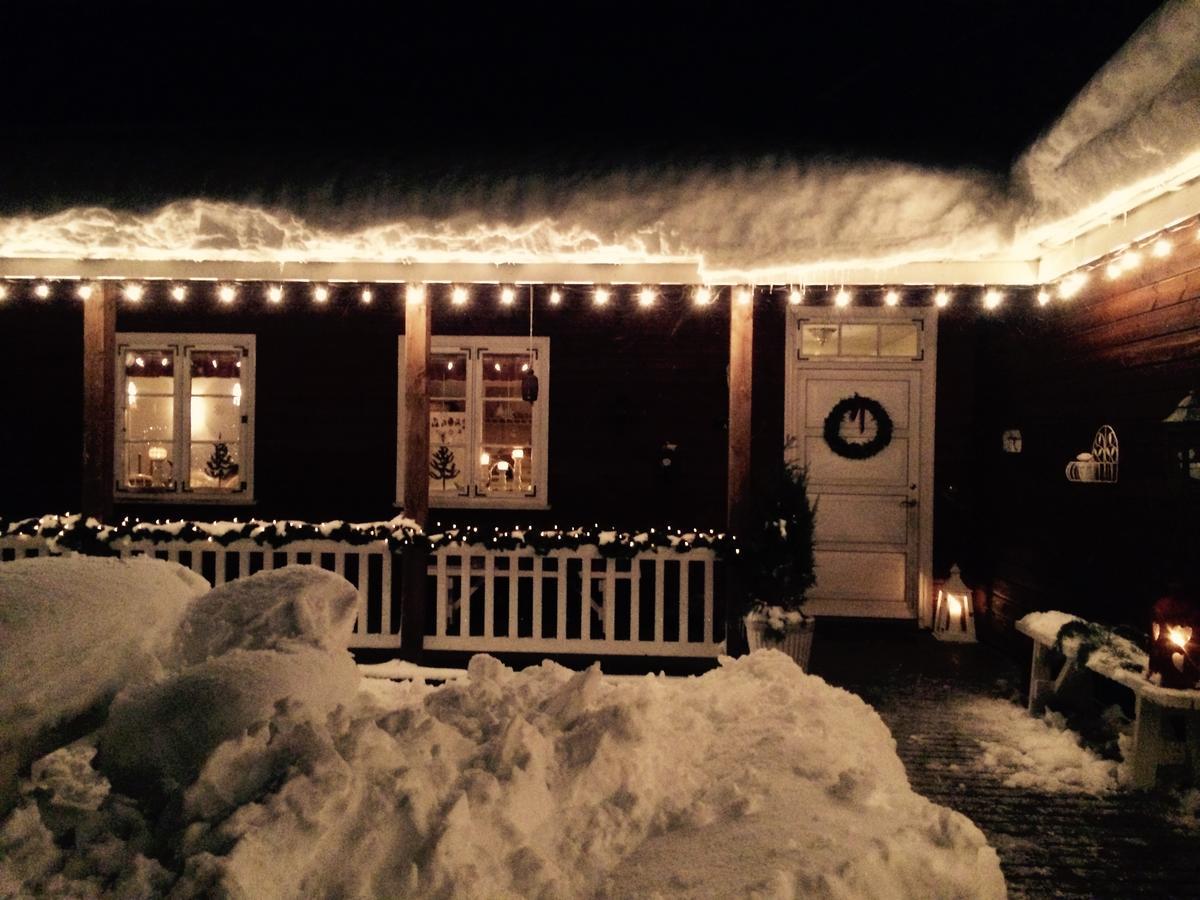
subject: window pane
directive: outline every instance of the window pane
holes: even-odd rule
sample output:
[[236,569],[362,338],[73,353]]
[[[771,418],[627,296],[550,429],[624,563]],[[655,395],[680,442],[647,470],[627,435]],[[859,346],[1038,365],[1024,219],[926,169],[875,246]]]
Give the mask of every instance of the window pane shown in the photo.
[[125,379],[123,453],[124,460],[123,487],[151,491],[172,490],[175,485],[174,462],[174,355],[170,349],[127,351],[125,355]]
[[429,490],[431,496],[442,494],[464,494],[468,492],[471,471],[468,456],[468,419],[466,409],[467,381],[467,355],[463,353],[435,353],[430,356],[428,371],[430,447]]
[[880,326],[880,352],[881,356],[906,357],[916,357],[919,353],[919,330],[915,323],[900,324]]
[[838,355],[838,329],[837,325],[815,324],[803,324],[801,335],[801,353],[805,356],[819,356]]
[[878,352],[877,339],[877,326],[873,325],[853,324],[843,324],[841,330],[841,343],[840,356],[876,356]]
[[190,440],[190,486],[194,489],[236,491],[241,489],[240,464],[242,403],[243,393],[241,377],[242,353],[237,350],[195,351],[191,352]]
[[534,493],[533,404],[522,400],[522,379],[531,373],[534,360],[526,353],[484,353],[480,357],[483,399],[481,414],[480,445],[481,488],[491,495],[521,495]]

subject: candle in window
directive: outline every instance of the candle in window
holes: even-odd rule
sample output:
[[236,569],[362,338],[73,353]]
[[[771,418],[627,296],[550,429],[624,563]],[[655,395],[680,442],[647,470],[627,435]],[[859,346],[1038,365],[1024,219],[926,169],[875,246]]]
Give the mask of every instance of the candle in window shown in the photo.
[[513,448],[512,455],[514,461],[515,471],[515,478],[519,488],[522,483],[522,475],[524,452],[522,448]]
[[505,490],[511,490],[510,476],[508,474],[511,467],[509,462],[505,460],[499,460],[496,464],[496,468],[504,482]]

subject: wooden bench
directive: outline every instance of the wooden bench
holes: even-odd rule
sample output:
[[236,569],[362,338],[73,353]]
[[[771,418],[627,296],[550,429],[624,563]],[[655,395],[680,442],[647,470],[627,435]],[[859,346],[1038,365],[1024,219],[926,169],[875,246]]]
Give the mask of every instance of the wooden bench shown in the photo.
[[1060,629],[1069,622],[1089,623],[1073,615],[1053,611],[1027,614],[1015,626],[1034,641],[1029,694],[1029,712],[1041,716],[1048,699],[1062,691],[1071,680],[1082,673],[1101,677],[1130,689],[1135,697],[1135,719],[1132,743],[1127,758],[1134,788],[1150,788],[1157,785],[1162,767],[1182,768],[1185,784],[1200,785],[1200,691],[1164,688],[1146,679],[1147,654],[1129,640],[1109,633],[1109,644],[1094,649],[1082,664],[1078,661],[1079,640],[1066,640],[1060,654],[1055,647]]

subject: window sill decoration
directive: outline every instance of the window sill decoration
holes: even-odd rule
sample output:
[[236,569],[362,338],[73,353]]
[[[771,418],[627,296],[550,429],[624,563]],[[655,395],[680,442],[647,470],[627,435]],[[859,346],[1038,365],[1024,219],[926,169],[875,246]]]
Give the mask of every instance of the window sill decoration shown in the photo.
[[1078,454],[1075,460],[1068,463],[1065,470],[1067,480],[1074,482],[1101,483],[1116,483],[1118,479],[1119,450],[1117,436],[1112,426],[1104,425],[1097,431],[1093,443],[1092,451]]

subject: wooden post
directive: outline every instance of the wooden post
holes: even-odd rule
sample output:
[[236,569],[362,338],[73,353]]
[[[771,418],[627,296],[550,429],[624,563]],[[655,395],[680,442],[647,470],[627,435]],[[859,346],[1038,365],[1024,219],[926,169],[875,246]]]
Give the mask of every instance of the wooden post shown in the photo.
[[[749,525],[750,505],[752,374],[753,368],[753,302],[741,302],[735,289],[730,302],[730,353],[728,375],[729,397],[728,430],[727,531],[736,536],[746,533]],[[745,639],[738,613],[744,606],[745,586],[734,571],[728,569],[726,583],[728,587],[726,637],[727,652],[735,656],[745,650]]]
[[84,302],[83,431],[81,511],[85,517],[91,516],[103,522],[110,522],[113,516],[115,423],[116,403],[115,391],[116,373],[116,286],[101,282],[94,286],[91,296]]
[[[428,302],[414,299],[405,303],[405,368],[404,391],[406,417],[405,426],[404,513],[424,528],[428,525],[429,476],[429,406],[427,376],[431,337],[431,317]],[[417,659],[421,655],[425,625],[425,597],[427,553],[413,549],[405,553],[403,559],[403,602],[401,626],[401,650],[407,658]]]

